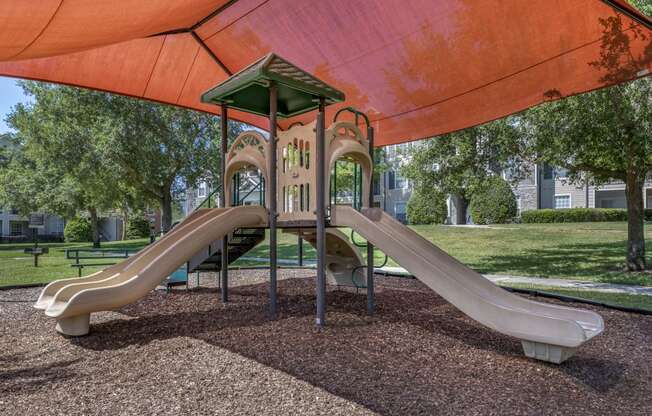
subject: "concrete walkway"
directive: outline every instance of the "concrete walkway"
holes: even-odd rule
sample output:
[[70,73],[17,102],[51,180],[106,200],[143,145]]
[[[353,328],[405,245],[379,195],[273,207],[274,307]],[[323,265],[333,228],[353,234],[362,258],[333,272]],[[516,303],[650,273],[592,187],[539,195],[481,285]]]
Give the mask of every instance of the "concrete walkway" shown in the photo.
[[[488,275],[482,275],[496,284],[526,284],[559,288],[575,289],[611,293],[620,293],[652,296],[652,287],[630,285],[603,283],[587,281],[559,279],[557,278],[542,278],[506,275]],[[405,275],[410,275],[406,270],[400,267],[384,267],[376,270],[378,271],[392,274]]]
[[[609,293],[619,293],[652,296],[652,287],[629,285],[604,283],[575,280],[569,280],[553,278],[542,278],[506,275],[483,275],[488,279],[497,284],[502,284],[506,285],[515,284],[524,284],[569,289],[586,290]],[[375,272],[407,276],[411,275],[404,268],[386,266],[381,268],[377,268]],[[297,261],[286,259],[278,259],[279,265],[298,265]],[[254,257],[243,257],[241,260],[263,262],[267,262],[269,259]],[[315,261],[311,260],[304,260],[304,266],[309,267],[315,267]]]

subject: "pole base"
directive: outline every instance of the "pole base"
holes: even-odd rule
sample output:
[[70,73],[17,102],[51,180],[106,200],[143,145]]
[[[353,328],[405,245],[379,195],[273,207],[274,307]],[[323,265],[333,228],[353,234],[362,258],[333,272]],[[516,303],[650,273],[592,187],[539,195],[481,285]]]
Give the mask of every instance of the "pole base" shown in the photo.
[[56,330],[60,333],[67,336],[83,336],[89,334],[90,318],[90,313],[75,316],[57,319]]

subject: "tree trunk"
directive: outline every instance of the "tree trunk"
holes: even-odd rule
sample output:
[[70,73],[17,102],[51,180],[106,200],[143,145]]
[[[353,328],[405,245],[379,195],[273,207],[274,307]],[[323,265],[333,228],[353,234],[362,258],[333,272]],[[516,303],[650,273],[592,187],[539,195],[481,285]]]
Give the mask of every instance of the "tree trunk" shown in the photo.
[[627,253],[626,266],[628,271],[640,271],[646,269],[645,250],[644,223],[644,213],[643,190],[644,178],[640,178],[640,175],[636,172],[628,172],[627,177],[625,190],[626,194],[628,215],[628,230]]
[[468,202],[467,199],[460,195],[453,195],[453,203],[455,207],[455,213],[454,224],[459,225],[463,225],[467,223],[466,218],[466,214]]
[[163,233],[168,232],[171,227],[172,221],[172,197],[169,189],[162,189],[163,197],[161,200],[161,226]]
[[93,207],[88,209],[90,217],[90,222],[92,230],[92,236],[93,248],[100,248],[100,240],[99,219],[97,214],[97,210]]
[[124,206],[122,210],[122,223],[121,236],[121,240],[123,241],[127,239],[127,230],[129,218],[129,212],[128,207]]

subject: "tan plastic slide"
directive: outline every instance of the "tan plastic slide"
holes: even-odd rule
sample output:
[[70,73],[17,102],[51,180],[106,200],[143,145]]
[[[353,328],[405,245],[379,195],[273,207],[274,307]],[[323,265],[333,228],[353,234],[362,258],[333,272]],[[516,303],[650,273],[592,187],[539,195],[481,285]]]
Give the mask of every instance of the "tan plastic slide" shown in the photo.
[[605,325],[600,315],[590,311],[531,301],[502,289],[449,255],[378,208],[364,209],[361,213],[349,206],[333,206],[331,210],[331,225],[351,228],[384,252],[426,285],[471,318],[494,330],[521,339],[526,356],[558,364],[571,357],[578,347],[603,331]]
[[[74,284],[89,283],[101,281],[113,276],[123,271],[134,262],[153,250],[156,245],[151,245],[146,247],[137,253],[125,260],[95,273],[79,278],[72,278],[62,279],[49,283],[42,291],[34,307],[38,309],[45,310],[53,300],[56,293],[65,286],[74,283]],[[209,213],[210,209],[200,209],[193,212],[175,227],[157,241],[160,243],[167,239],[173,238],[184,225],[204,215]]]
[[45,307],[45,314],[57,319],[57,330],[66,335],[76,336],[88,334],[91,312],[114,310],[133,302],[149,293],[164,279],[200,250],[217,239],[240,227],[257,227],[266,225],[268,214],[265,208],[258,206],[242,206],[240,207],[201,210],[190,216],[165,236],[138,255],[131,258],[102,272],[80,279],[66,279],[64,284],[46,286],[36,306]]

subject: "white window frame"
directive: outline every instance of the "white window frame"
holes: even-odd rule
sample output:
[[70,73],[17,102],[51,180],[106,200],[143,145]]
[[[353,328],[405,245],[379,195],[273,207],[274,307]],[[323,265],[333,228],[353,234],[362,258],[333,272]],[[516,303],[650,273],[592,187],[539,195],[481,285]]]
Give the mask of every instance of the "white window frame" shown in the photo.
[[203,198],[207,196],[207,186],[206,182],[200,182],[197,189],[197,194],[198,198]]
[[[572,208],[572,196],[570,193],[566,193],[564,194],[555,194],[553,197],[553,205],[554,209],[563,209]],[[557,197],[568,197],[568,201],[569,203],[567,208],[557,208],[557,202],[556,204]]]

